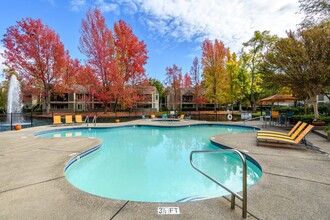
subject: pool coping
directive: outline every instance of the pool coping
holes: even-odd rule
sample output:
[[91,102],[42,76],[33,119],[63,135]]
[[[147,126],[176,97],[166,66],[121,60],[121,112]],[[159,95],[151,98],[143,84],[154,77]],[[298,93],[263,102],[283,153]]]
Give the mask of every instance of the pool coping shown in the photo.
[[[44,126],[16,131],[0,133],[1,142],[0,153],[0,173],[2,177],[0,181],[0,215],[7,219],[33,218],[38,219],[78,218],[87,219],[154,219],[162,217],[172,219],[237,219],[242,217],[239,203],[235,210],[231,210],[227,198],[219,198],[183,203],[149,203],[113,200],[87,194],[75,188],[63,178],[63,168],[69,160],[68,153],[81,153],[100,144],[100,140],[77,137],[68,138],[65,142],[70,145],[70,150],[63,147],[62,140],[55,138],[48,140],[42,140],[32,135],[38,131],[59,129],[58,127]],[[290,149],[276,149],[256,146],[255,134],[243,133],[228,135],[214,135],[214,141],[222,145],[229,146],[239,150],[256,159],[263,169],[263,176],[257,184],[248,189],[248,218],[265,219],[308,219],[312,218],[325,219],[330,215],[328,207],[329,195],[325,193],[330,189],[329,171],[330,167],[330,158],[326,155],[319,154],[308,150]],[[180,215],[167,215],[161,216],[156,213],[159,206],[180,207]],[[329,153],[330,147],[327,142],[314,134],[310,133],[307,138]],[[149,121],[141,120],[127,123],[129,125],[133,124],[155,123]],[[260,122],[250,122],[253,127],[262,127]],[[110,126],[117,127],[117,124],[104,124],[99,127]],[[273,130],[282,130],[282,128],[269,127]],[[16,162],[21,165],[19,170],[17,167]],[[38,160],[38,165],[33,161]],[[192,124],[197,123],[191,120]],[[183,122],[185,126],[188,122]]]

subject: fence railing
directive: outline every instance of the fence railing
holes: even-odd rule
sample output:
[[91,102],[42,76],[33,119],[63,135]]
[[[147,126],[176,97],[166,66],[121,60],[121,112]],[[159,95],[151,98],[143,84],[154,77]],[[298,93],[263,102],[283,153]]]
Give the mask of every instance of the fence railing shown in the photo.
[[[0,131],[12,130],[16,129],[13,127],[18,124],[23,127],[32,127],[45,125],[49,125],[53,124],[53,116],[58,115],[63,116],[63,120],[65,115],[82,115],[84,120],[88,116],[91,120],[95,115],[97,118],[97,123],[114,123],[118,118],[121,122],[130,121],[142,118],[142,115],[150,117],[152,115],[161,118],[164,113],[170,115],[170,111],[166,112],[132,111],[128,111],[124,112],[120,111],[116,112],[103,112],[97,111],[95,112],[54,112],[46,114],[39,112],[20,113],[0,114]],[[182,111],[180,112],[176,112],[175,116],[179,117],[182,113],[183,114],[191,119],[195,120],[208,121],[228,121],[228,113],[223,111],[222,112],[204,111]],[[240,115],[233,114],[231,119],[234,121],[238,121],[241,120]]]

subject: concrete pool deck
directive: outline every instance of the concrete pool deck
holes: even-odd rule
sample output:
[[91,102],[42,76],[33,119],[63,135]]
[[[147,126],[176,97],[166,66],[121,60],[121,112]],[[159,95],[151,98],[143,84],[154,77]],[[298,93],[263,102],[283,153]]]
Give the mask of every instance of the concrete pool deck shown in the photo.
[[[65,179],[63,171],[69,160],[74,156],[100,143],[99,139],[82,137],[64,138],[39,138],[32,135],[38,132],[71,127],[62,126],[58,127],[44,126],[0,133],[0,219],[241,219],[240,201],[236,199],[237,205],[235,210],[230,210],[230,203],[226,197],[183,203],[153,203],[113,200],[92,195],[79,190],[73,186]],[[313,133],[308,134],[307,140],[329,154],[322,154],[312,150],[302,148],[296,149],[261,147],[256,147],[256,133],[219,134],[214,135],[214,141],[219,143],[245,152],[259,162],[263,170],[263,175],[257,184],[248,189],[248,219],[329,219],[330,212],[330,143],[323,138]],[[148,120],[138,120],[125,123],[115,124],[97,124],[102,127],[122,125],[156,124],[166,124],[170,126],[194,123],[208,123],[196,121],[169,122],[165,123]],[[180,215],[158,215],[157,207],[180,207]],[[249,122],[245,125],[261,127],[261,122]],[[282,130],[278,127],[267,127],[268,130]],[[242,125],[244,123],[237,122],[228,124]]]

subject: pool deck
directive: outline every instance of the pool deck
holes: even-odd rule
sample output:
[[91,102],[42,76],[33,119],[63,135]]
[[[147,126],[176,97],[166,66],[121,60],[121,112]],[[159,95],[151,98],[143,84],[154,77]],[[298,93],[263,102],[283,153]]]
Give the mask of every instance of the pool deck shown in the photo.
[[[14,131],[0,132],[0,219],[133,219],[241,219],[242,213],[238,199],[236,209],[231,210],[229,199],[224,197],[200,201],[181,203],[150,203],[114,200],[96,196],[80,191],[65,180],[63,171],[68,161],[76,155],[85,151],[101,143],[99,139],[82,137],[64,138],[43,138],[33,137],[34,133],[48,130],[65,128],[73,126],[43,126]],[[215,142],[243,151],[258,161],[263,170],[263,175],[257,184],[248,189],[248,219],[330,219],[330,214],[330,146],[330,142],[312,132],[308,134],[307,139],[327,154],[323,154],[303,147],[295,149],[256,146],[256,132],[251,133],[219,134],[213,136]],[[174,126],[198,123],[209,123],[190,120],[179,122],[153,122],[149,120],[138,120],[130,122],[117,124],[98,124],[98,126],[112,126],[145,124]],[[180,215],[158,215],[157,207],[179,207]],[[261,122],[249,122],[245,125],[261,127]],[[267,127],[268,130],[284,131],[282,127]],[[226,124],[242,125],[241,121]]]

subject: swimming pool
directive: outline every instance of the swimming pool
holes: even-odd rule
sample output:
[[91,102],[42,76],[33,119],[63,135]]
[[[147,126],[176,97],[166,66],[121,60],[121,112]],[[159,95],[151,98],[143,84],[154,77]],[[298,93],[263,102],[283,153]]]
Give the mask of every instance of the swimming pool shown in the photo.
[[[93,152],[80,155],[79,159],[74,158],[65,169],[65,175],[68,181],[76,187],[92,194],[113,199],[148,202],[182,202],[223,196],[229,193],[193,169],[189,162],[189,155],[192,150],[214,150],[219,148],[210,143],[209,137],[218,133],[250,132],[254,129],[236,126],[210,126],[200,125],[198,126],[176,127],[130,126],[114,128],[72,129],[41,134],[42,137],[70,137],[79,136],[96,137],[103,140],[102,146],[93,150]],[[242,166],[238,157],[234,154],[204,154],[194,156],[194,163],[209,174],[234,191],[242,191]],[[254,162],[248,161],[248,186],[255,184],[262,175],[259,165]]]

